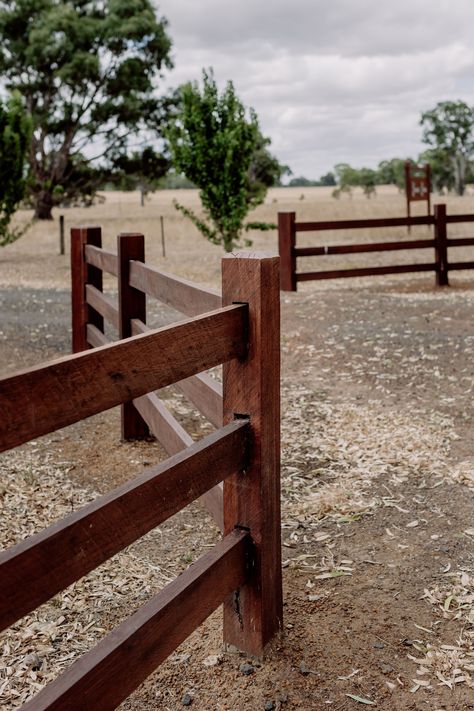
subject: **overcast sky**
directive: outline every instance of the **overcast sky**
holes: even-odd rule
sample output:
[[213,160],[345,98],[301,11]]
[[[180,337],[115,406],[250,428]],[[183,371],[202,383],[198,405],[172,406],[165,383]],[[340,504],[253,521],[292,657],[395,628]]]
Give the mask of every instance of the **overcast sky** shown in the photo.
[[212,66],[220,86],[231,78],[242,101],[257,111],[263,133],[272,139],[272,149],[281,162],[288,164],[296,175],[317,178],[339,162],[348,162],[355,166],[375,166],[383,158],[416,156],[422,149],[419,115],[442,100],[461,99],[474,105],[474,0],[266,0],[158,0],[159,13],[167,17],[173,44],[174,70],[170,73],[168,83],[173,86],[200,77],[202,67]]

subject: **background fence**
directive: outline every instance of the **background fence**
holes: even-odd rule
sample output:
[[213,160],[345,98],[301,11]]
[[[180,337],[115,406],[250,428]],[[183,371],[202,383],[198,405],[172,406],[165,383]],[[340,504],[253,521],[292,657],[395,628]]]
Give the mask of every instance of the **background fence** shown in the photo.
[[[244,254],[223,259],[223,297],[143,264],[143,235],[120,235],[117,255],[101,249],[99,228],[73,229],[73,343],[78,353],[0,380],[0,452],[122,403],[124,437],[134,437],[157,431],[173,456],[48,528],[0,554],[0,630],[15,622],[222,481],[224,538],[207,553],[25,705],[24,709],[114,709],[215,609],[224,601],[224,642],[248,653],[261,655],[267,643],[282,627],[279,470],[279,275],[277,258]],[[191,441],[152,391],[177,381],[215,418],[218,429],[198,442]],[[152,330],[145,323],[145,293],[151,293],[191,315],[176,324]],[[223,395],[204,378],[196,375],[223,362]],[[118,303],[102,293],[102,270],[118,276]],[[115,324],[122,339],[113,343],[106,343],[104,319]]]
[[[437,286],[449,285],[448,274],[450,270],[474,269],[474,261],[460,262],[449,262],[448,257],[448,248],[474,245],[474,237],[448,238],[447,227],[451,223],[474,222],[474,214],[462,214],[448,215],[444,204],[434,205],[434,214],[416,217],[386,218],[308,222],[296,222],[296,212],[282,212],[278,214],[279,247],[281,263],[281,288],[285,291],[296,291],[298,282],[312,280],[431,271],[435,273]],[[409,227],[417,225],[433,226],[434,232],[433,237],[426,239],[413,239],[372,243],[301,247],[297,245],[297,232],[319,232],[333,230],[367,229],[404,226]],[[421,263],[363,267],[346,269],[311,271],[297,271],[297,259],[312,256],[337,255],[360,253],[411,250],[428,249],[433,250],[433,260]]]

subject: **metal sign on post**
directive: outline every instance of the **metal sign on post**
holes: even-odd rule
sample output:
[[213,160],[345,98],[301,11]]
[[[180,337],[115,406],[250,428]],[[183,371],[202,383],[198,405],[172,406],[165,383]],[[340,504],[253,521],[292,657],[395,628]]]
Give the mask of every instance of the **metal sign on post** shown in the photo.
[[[411,214],[411,202],[426,201],[427,205],[427,214],[430,215],[431,211],[431,169],[429,164],[422,166],[418,166],[408,161],[405,164],[406,189],[407,211],[407,216],[410,220]],[[407,230],[410,232],[410,225]]]

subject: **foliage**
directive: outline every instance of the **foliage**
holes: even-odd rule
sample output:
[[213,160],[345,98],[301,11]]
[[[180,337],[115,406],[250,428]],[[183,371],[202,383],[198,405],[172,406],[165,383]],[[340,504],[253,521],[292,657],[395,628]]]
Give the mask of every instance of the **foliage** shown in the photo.
[[156,153],[152,147],[148,146],[141,151],[134,151],[130,156],[119,154],[113,161],[111,180],[121,189],[126,190],[140,190],[142,206],[144,203],[144,198],[147,193],[153,191],[158,187],[160,179],[165,175],[169,167],[169,160],[162,154]]
[[313,180],[306,178],[303,176],[296,177],[291,179],[288,184],[289,187],[297,187],[330,186],[336,186],[336,178],[333,172],[329,172],[324,175],[318,180]]
[[445,101],[437,104],[435,108],[422,114],[420,122],[423,127],[423,141],[436,150],[436,161],[447,166],[448,159],[451,164],[453,174],[452,178],[456,192],[460,195],[464,194],[466,173],[470,159],[474,152],[474,109],[462,101],[453,102]]
[[352,188],[359,185],[359,175],[358,170],[353,168],[348,163],[340,163],[335,166],[334,171],[336,177],[337,185],[333,192],[333,197],[339,198],[343,192],[352,195]]
[[24,195],[25,189],[25,159],[31,134],[31,122],[25,113],[19,95],[14,95],[6,105],[0,104],[0,247],[5,245],[20,237],[23,232],[19,230],[13,231],[9,228],[11,218]]
[[[50,218],[52,207],[63,199],[72,200],[81,195],[84,188],[88,198],[94,192],[98,161],[114,152],[125,150],[130,135],[145,127],[160,128],[169,107],[169,100],[158,100],[154,94],[156,79],[162,69],[171,66],[169,56],[171,45],[166,29],[166,20],[157,18],[151,0],[0,0],[0,69],[7,88],[20,90],[25,106],[33,121],[33,131],[29,157],[29,174],[28,189],[35,206],[35,217]],[[94,166],[89,174],[90,182],[86,180],[88,164]],[[82,174],[77,181],[72,180],[78,171]]]
[[[167,135],[175,169],[183,174],[199,188],[205,218],[200,218],[191,210],[177,203],[176,207],[191,220],[206,238],[215,244],[222,245],[226,251],[231,251],[240,243],[244,230],[252,227],[243,225],[249,211],[263,201],[268,187],[278,182],[285,168],[278,164],[268,151],[269,140],[262,136],[256,115],[252,108],[248,113],[236,94],[232,82],[228,82],[224,91],[220,94],[211,70],[203,71],[202,90],[196,82],[183,85],[181,92],[181,103],[176,122],[170,126]],[[251,223],[253,228],[262,227],[261,223]]]
[[408,159],[393,158],[389,160],[383,160],[378,164],[377,175],[377,184],[384,185],[396,185],[400,191],[405,191],[405,164]]

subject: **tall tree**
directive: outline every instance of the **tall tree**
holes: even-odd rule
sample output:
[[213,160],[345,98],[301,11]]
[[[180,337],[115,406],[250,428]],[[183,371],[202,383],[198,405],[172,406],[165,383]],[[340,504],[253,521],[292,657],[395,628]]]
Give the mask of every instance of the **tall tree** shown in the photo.
[[457,194],[463,195],[465,187],[465,177],[468,164],[474,152],[474,109],[462,101],[453,102],[445,101],[437,104],[435,108],[422,114],[420,122],[423,127],[423,141],[437,150],[445,153],[449,158],[453,171],[454,186]]
[[269,140],[262,136],[254,110],[247,112],[235,92],[232,82],[228,82],[224,91],[220,94],[211,69],[210,73],[203,70],[202,90],[196,82],[186,84],[181,90],[181,107],[176,120],[167,132],[174,166],[198,187],[205,217],[201,219],[191,210],[176,203],[176,207],[194,222],[203,235],[213,243],[222,245],[226,251],[231,251],[239,244],[246,229],[267,229],[274,226],[256,222],[243,224],[249,211],[263,202],[268,187],[277,182],[285,169],[268,152]]
[[172,66],[169,56],[171,46],[165,19],[157,17],[151,0],[0,0],[0,70],[9,89],[18,89],[33,120],[33,133],[29,157],[30,174],[28,188],[35,205],[35,217],[43,219],[50,219],[52,207],[62,199],[75,197],[80,189],[71,178],[78,167],[84,178],[87,165],[125,148],[130,135],[145,127],[158,128],[161,124],[165,107],[155,95],[156,79],[162,70]]
[[22,230],[10,230],[10,220],[23,196],[25,191],[25,181],[26,153],[28,148],[31,132],[30,120],[25,114],[19,95],[14,95],[6,105],[0,104],[0,246],[3,246],[21,236]]

